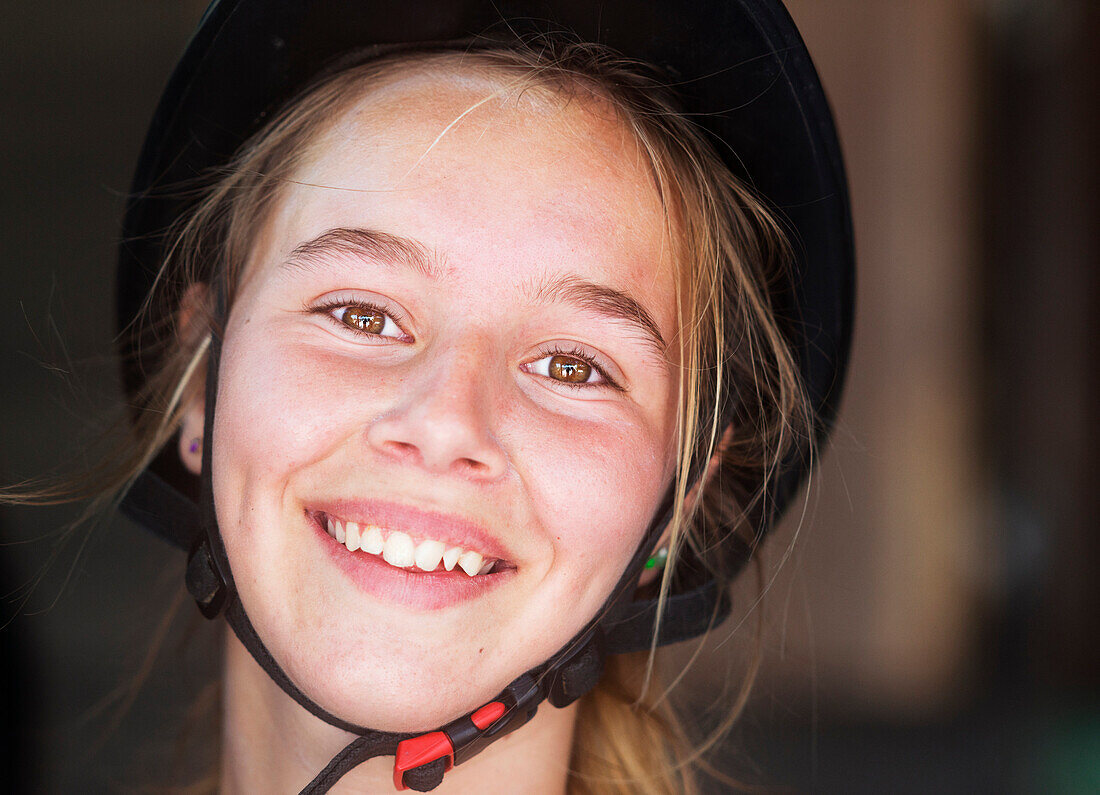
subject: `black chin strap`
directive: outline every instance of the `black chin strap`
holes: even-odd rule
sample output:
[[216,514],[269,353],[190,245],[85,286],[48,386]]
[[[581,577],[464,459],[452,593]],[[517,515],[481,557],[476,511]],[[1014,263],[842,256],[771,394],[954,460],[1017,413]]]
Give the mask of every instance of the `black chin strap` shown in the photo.
[[[359,736],[334,757],[326,767],[302,790],[302,794],[325,793],[347,772],[362,763],[377,756],[395,755],[400,737],[383,732],[372,732]],[[418,788],[417,791],[427,791]]]

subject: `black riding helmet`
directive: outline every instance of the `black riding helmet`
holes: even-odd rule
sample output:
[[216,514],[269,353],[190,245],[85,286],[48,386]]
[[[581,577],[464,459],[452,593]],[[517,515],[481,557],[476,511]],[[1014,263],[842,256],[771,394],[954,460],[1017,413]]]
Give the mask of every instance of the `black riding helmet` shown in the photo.
[[[535,34],[562,33],[606,46],[663,71],[689,116],[708,133],[732,172],[757,193],[786,227],[794,248],[792,287],[773,297],[777,315],[790,319],[786,332],[814,412],[816,443],[823,443],[835,413],[848,355],[853,312],[854,256],[845,174],[829,107],[806,48],[779,0],[215,0],[207,10],[161,98],[140,156],[125,217],[119,265],[118,312],[126,391],[135,395],[154,364],[133,325],[170,245],[165,232],[194,205],[194,197],[176,188],[224,165],[266,119],[320,73],[350,55],[435,42],[487,46]],[[670,519],[671,492],[667,495],[603,611],[552,659],[520,676],[494,700],[446,725],[411,734],[385,733],[352,724],[318,706],[292,682],[269,653],[235,595],[232,575],[216,521],[210,475],[211,445],[205,445],[201,480],[187,473],[168,449],[133,484],[122,506],[130,517],[188,551],[187,586],[207,618],[223,613],[245,647],[286,694],[326,722],[359,735],[303,791],[324,793],[349,769],[375,755],[396,755],[395,786],[427,791],[439,784],[445,771],[530,719],[543,699],[561,708],[583,695],[599,681],[605,655],[650,648],[656,623],[661,645],[700,635],[729,612],[728,596],[703,569],[678,581],[657,624],[657,599],[633,600],[633,589],[649,551]],[[793,451],[770,490],[768,503],[758,523],[760,533],[779,516],[809,470],[808,447]],[[221,341],[215,333],[210,345],[206,386],[206,438],[211,438]],[[734,564],[747,558],[748,547],[731,545],[727,555]],[[215,289],[217,319],[226,317],[225,296]]]

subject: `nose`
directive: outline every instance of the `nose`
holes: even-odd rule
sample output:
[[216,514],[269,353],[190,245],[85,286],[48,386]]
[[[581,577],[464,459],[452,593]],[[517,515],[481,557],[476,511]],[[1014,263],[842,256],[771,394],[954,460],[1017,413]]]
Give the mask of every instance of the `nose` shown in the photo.
[[408,382],[408,387],[391,409],[371,422],[366,432],[368,444],[394,461],[421,466],[433,472],[483,480],[495,480],[504,474],[507,465],[504,451],[492,431],[491,410],[494,375],[487,352],[452,347],[435,356],[433,362],[422,362]]

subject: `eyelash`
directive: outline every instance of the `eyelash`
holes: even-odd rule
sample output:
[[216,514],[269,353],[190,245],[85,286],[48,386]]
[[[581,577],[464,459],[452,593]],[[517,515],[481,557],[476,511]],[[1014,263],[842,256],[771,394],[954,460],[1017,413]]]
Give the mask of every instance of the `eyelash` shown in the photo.
[[375,334],[359,330],[337,318],[333,313],[339,309],[356,309],[362,311],[379,314],[390,319],[401,333],[407,337],[409,336],[395,317],[395,313],[380,305],[367,301],[358,300],[354,301],[342,300],[336,298],[310,308],[310,312],[324,315],[340,328],[362,336],[385,340],[400,341],[399,338]]
[[[389,340],[398,339],[358,330],[335,317],[334,311],[340,309],[355,309],[378,313],[390,319],[402,334],[408,336],[392,312],[380,305],[367,301],[350,301],[336,298],[310,308],[310,312],[324,315],[341,328],[363,336]],[[577,347],[567,349],[557,344],[541,351],[539,359],[556,356],[564,356],[582,361],[594,370],[602,380],[597,383],[575,383],[546,378],[554,383],[572,389],[612,389],[619,392],[626,391],[608,375],[607,370],[598,363],[594,357]]]
[[540,352],[540,358],[563,356],[579,360],[593,368],[603,381],[596,383],[575,383],[550,379],[555,383],[573,389],[613,389],[617,391],[625,391],[608,374],[605,368],[600,365],[591,355],[576,347],[567,350],[560,346],[553,346]]

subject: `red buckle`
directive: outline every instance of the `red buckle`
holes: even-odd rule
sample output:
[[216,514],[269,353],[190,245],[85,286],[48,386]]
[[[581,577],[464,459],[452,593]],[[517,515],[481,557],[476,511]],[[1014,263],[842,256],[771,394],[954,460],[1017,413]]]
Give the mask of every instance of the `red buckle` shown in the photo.
[[506,713],[506,708],[504,704],[498,701],[487,704],[476,711],[470,716],[471,720],[479,730],[484,730],[501,718]]
[[[406,790],[405,776],[409,771],[443,760],[443,773],[450,771],[457,762],[465,761],[478,753],[489,743],[523,725],[534,715],[540,691],[529,674],[524,674],[506,689],[499,700],[494,700],[471,713],[444,726],[440,730],[407,739],[398,744],[395,755],[394,782],[397,791]],[[428,781],[413,781],[418,787]]]
[[394,783],[397,790],[402,791],[407,789],[403,777],[406,771],[445,757],[446,759],[445,771],[449,771],[453,766],[454,749],[448,736],[443,731],[438,731],[405,740],[399,743],[395,754]]
[[463,748],[479,733],[487,729],[503,717],[508,709],[503,702],[494,701],[480,708],[466,718],[461,718],[440,730],[399,742],[395,755],[394,782],[398,790],[407,790],[404,780],[405,772],[440,759],[446,759],[444,773],[454,767],[455,742]]

